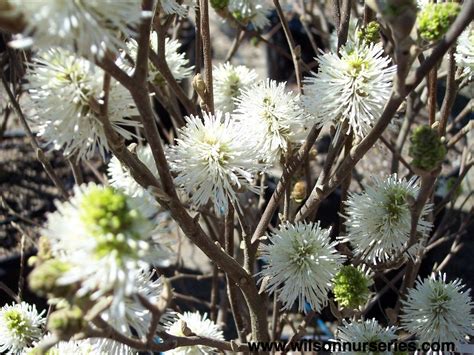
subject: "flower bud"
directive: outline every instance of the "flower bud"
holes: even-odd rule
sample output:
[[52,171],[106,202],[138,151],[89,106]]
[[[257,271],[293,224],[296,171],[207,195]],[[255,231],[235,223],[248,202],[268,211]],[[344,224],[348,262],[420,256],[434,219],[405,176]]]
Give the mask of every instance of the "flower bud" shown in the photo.
[[364,41],[367,43],[376,43],[380,40],[380,36],[379,31],[380,31],[380,27],[379,23],[375,21],[371,21],[365,26],[360,29],[357,33],[359,39]]
[[300,203],[306,198],[307,190],[306,183],[303,181],[299,181],[294,185],[293,189],[291,193],[291,197],[295,202]]
[[432,171],[440,165],[446,154],[446,146],[442,143],[437,131],[425,125],[416,128],[413,133],[410,139],[411,143],[409,150],[409,155],[413,158],[412,163],[414,167],[427,171]]
[[434,41],[438,40],[446,33],[450,26],[454,21],[460,10],[460,4],[453,2],[448,2],[444,3],[428,3],[419,14],[417,18],[418,24],[418,31],[421,38],[428,41]]
[[343,307],[355,309],[364,304],[368,299],[370,293],[369,288],[371,281],[363,271],[351,265],[345,265],[340,270],[334,279],[334,287],[333,291],[335,296],[335,300]]
[[195,75],[192,81],[192,85],[194,89],[198,94],[201,99],[204,100],[206,96],[207,88],[206,84],[201,74],[199,73],[196,75]]
[[38,250],[37,257],[39,262],[45,261],[51,259],[52,257],[51,249],[51,245],[49,240],[46,236],[42,236],[39,238],[38,245]]
[[78,333],[82,331],[87,324],[84,318],[84,314],[80,308],[76,306],[69,306],[69,307],[58,310],[50,314],[47,325],[48,329],[57,335],[60,339],[65,340],[69,340],[73,336]]
[[69,270],[69,265],[62,261],[55,259],[50,259],[35,267],[35,268],[28,277],[30,289],[40,296],[45,296],[48,294],[52,294],[60,297],[66,295],[70,287],[66,286],[59,286],[55,283],[65,272]]

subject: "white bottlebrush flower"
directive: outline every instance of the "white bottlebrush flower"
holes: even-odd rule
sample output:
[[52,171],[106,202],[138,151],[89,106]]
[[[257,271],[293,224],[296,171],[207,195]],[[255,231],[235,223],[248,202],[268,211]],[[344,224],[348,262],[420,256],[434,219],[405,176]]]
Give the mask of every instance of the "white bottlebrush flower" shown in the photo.
[[[38,135],[48,143],[53,145],[54,149],[63,149],[66,155],[77,154],[79,158],[91,158],[97,149],[103,158],[108,150],[108,145],[102,125],[99,119],[97,108],[92,102],[100,99],[103,89],[104,72],[90,62],[58,47],[41,53],[35,60],[28,70],[27,78],[29,82],[27,86],[32,100],[33,109],[37,112],[30,118],[34,126],[38,131]],[[130,139],[133,135],[124,128],[128,127],[140,127],[139,122],[125,117],[134,116],[137,112],[133,105],[133,101],[128,91],[116,81],[112,79],[109,93],[108,112],[108,117],[114,130],[126,139]]]
[[[190,66],[189,60],[186,58],[185,53],[181,53],[180,50],[181,45],[179,41],[174,39],[166,38],[165,41],[165,58],[168,66],[173,76],[177,81],[181,81],[192,76],[193,74],[194,66]],[[148,61],[149,65],[148,71],[149,81],[156,85],[161,85],[164,83],[164,79],[159,71],[150,60]],[[158,47],[158,38],[157,34],[154,30],[150,35],[150,48],[157,53]],[[136,59],[138,46],[136,40],[130,40],[128,43],[128,48],[133,59]]]
[[262,148],[267,160],[271,162],[278,160],[282,153],[286,152],[290,143],[298,143],[303,140],[306,136],[305,132],[309,127],[308,115],[306,115],[300,101],[300,96],[291,92],[286,92],[286,83],[277,83],[276,81],[267,79],[253,85],[246,89],[242,90],[240,97],[236,99],[237,107],[235,111],[235,117],[243,123],[256,139],[260,141]]
[[330,124],[337,124],[340,130],[343,122],[347,123],[349,127],[348,132],[352,132],[362,139],[370,130],[381,114],[391,92],[392,86],[392,78],[396,70],[396,66],[392,66],[390,58],[383,55],[383,47],[379,44],[368,44],[356,41],[348,43],[340,49],[341,58],[335,53],[327,53],[318,58],[319,64],[318,72],[305,79],[303,102],[308,112],[315,116],[321,125]]
[[233,113],[235,106],[235,99],[239,97],[242,89],[244,89],[251,85],[256,81],[258,76],[255,70],[250,69],[243,65],[235,66],[229,63],[225,63],[214,67],[213,74],[213,85],[215,106],[218,111]]
[[128,37],[136,33],[136,29],[142,17],[141,0],[83,0],[79,1],[49,0],[10,0],[11,4],[17,7],[26,21],[26,28],[23,34],[24,38],[12,43],[18,46],[25,46],[33,43],[40,48],[47,49],[55,46],[59,46],[72,51],[76,51],[81,55],[88,57],[102,57],[107,51],[116,52],[120,49],[125,47],[125,43],[120,39],[121,33]]
[[[416,199],[420,188],[415,177],[408,181],[399,178],[394,174],[383,180],[374,177],[374,186],[367,186],[363,193],[350,193],[345,205],[345,223],[347,230],[347,237],[342,237],[343,241],[348,241],[354,246],[356,255],[361,255],[372,263],[387,262],[400,255],[406,248],[409,240],[411,225],[410,199]],[[425,220],[431,208],[431,204],[426,204],[423,208],[417,226],[417,232],[424,236],[428,234],[432,227],[432,223]],[[408,249],[408,255],[412,256],[417,247]]]
[[[144,207],[150,208],[150,214],[157,213],[159,206],[152,194],[140,185],[131,175],[129,170],[124,166],[121,163],[117,157],[113,156],[108,165],[107,171],[110,185],[125,192],[128,195],[134,198],[140,199]],[[150,171],[159,180],[159,173],[150,146],[147,144],[136,147],[135,151],[138,158]],[[130,145],[129,149],[134,149],[134,147]]]
[[[138,297],[133,295],[125,299],[125,312],[123,316],[119,316],[114,310],[109,309],[102,313],[102,318],[118,331],[125,335],[130,336],[135,334],[140,338],[145,337],[148,332],[151,320],[151,313],[140,301]],[[160,298],[163,288],[161,278],[154,279],[154,271],[142,270],[134,281],[134,292],[142,296],[152,304],[157,304]],[[161,317],[158,330],[163,330],[163,325],[173,320],[174,314],[166,311]]]
[[[127,345],[110,339],[104,338],[89,338],[89,339],[78,341],[78,354],[81,355],[138,355],[139,352],[131,348]],[[56,355],[65,355],[70,353],[60,352]]]
[[189,7],[194,7],[195,5],[195,0],[185,0],[181,2],[181,4],[175,0],[158,0],[164,12],[168,15],[173,14],[177,14],[178,16],[185,17],[187,16],[189,9]]
[[[169,334],[182,337],[191,335],[188,333],[190,332],[195,335],[216,340],[225,340],[223,333],[219,326],[211,320],[207,318],[207,314],[202,315],[198,312],[186,312],[183,314],[178,314],[176,320],[168,325],[167,330]],[[165,352],[168,354],[180,355],[193,354],[210,354],[217,353],[217,350],[207,346],[201,345],[194,346],[189,346],[181,347]]]
[[441,273],[437,275],[432,275],[422,281],[421,279],[417,280],[415,288],[409,290],[406,301],[402,301],[403,307],[402,306],[401,324],[403,328],[412,334],[415,334],[421,342],[464,342],[467,335],[474,335],[474,303],[471,299],[469,294],[471,289],[465,291],[465,287],[459,279],[449,282],[446,281],[446,275]]
[[254,180],[255,176],[264,166],[258,163],[261,155],[256,147],[251,134],[228,114],[223,114],[219,111],[214,115],[204,113],[203,118],[193,116],[186,117],[187,125],[180,130],[180,139],[177,139],[177,145],[171,146],[168,153],[171,170],[177,174],[175,180],[176,186],[182,186],[191,197],[192,202],[198,206],[203,206],[212,200],[217,214],[226,214],[228,209],[228,199],[232,200],[234,204],[238,205],[237,191],[243,188],[256,191],[251,184]]
[[335,248],[338,242],[330,242],[330,229],[323,229],[318,224],[309,223],[285,224],[280,227],[279,231],[269,237],[270,244],[262,245],[262,259],[268,263],[260,274],[266,285],[266,289],[270,292],[276,292],[277,297],[283,303],[283,309],[290,309],[298,300],[298,308],[301,312],[306,309],[305,302],[309,303],[311,309],[319,312],[327,303],[328,293],[332,286],[332,280],[339,270],[345,257],[340,255]]
[[35,342],[41,338],[42,334],[42,328],[47,319],[43,317],[44,312],[38,313],[35,306],[24,302],[18,304],[6,305],[0,308],[0,353],[5,354],[19,354],[26,348],[30,347]]
[[[393,326],[384,328],[374,319],[369,320],[348,322],[344,319],[342,326],[338,327],[337,334],[337,340],[344,343],[351,343],[356,345],[354,346],[360,346],[360,351],[345,352],[341,352],[341,354],[381,354],[380,352],[372,352],[366,351],[364,352],[362,348],[363,344],[378,343],[389,343],[394,342],[397,338],[396,332],[397,328]],[[391,354],[394,352],[384,352],[384,354]]]
[[229,0],[228,7],[229,10],[237,19],[246,23],[249,22],[257,29],[262,29],[267,26],[270,22],[268,18],[271,11],[271,7],[267,1],[268,0]]
[[125,298],[136,292],[136,281],[143,269],[155,264],[167,254],[152,239],[152,232],[155,226],[142,211],[140,202],[111,187],[103,187],[91,183],[75,187],[74,195],[69,201],[56,203],[57,211],[48,215],[48,219],[42,234],[50,240],[53,256],[68,263],[71,267],[58,279],[58,284],[63,285],[79,283],[78,297],[88,293],[93,301],[105,295],[114,295],[111,309],[120,317],[125,316],[126,305]]
[[472,25],[464,31],[463,31],[459,38],[455,56],[456,62],[459,67],[463,68],[463,74],[467,76],[470,80],[474,78],[474,26]]

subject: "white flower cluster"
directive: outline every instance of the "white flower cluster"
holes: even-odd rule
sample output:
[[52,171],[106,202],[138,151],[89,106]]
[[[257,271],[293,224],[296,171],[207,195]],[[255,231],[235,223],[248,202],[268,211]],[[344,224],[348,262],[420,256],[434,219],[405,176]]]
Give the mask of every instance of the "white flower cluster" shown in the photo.
[[243,65],[235,66],[229,63],[225,63],[214,67],[213,74],[213,85],[215,106],[217,110],[224,112],[232,113],[236,107],[236,100],[241,94],[241,90],[245,89],[251,85],[256,81],[258,76],[255,70],[250,69]]
[[349,354],[353,355],[360,354],[380,354],[377,352],[363,352],[362,348],[363,344],[378,343],[383,343],[387,344],[396,340],[397,338],[396,334],[397,328],[393,326],[384,328],[374,319],[369,320],[348,322],[344,319],[342,326],[338,327],[337,332],[337,340],[343,343],[351,343],[360,347],[358,352],[355,348],[353,352],[344,351],[339,354]]
[[[107,171],[110,185],[122,191],[133,198],[140,200],[142,209],[147,209],[147,215],[152,215],[158,212],[159,206],[152,194],[140,185],[131,175],[129,170],[123,166],[117,157],[113,156],[108,165]],[[129,147],[130,150],[135,150],[136,156],[151,172],[159,180],[159,174],[151,149],[149,145],[141,145],[137,147]]]
[[229,0],[228,7],[229,11],[239,20],[246,22],[250,22],[256,29],[262,29],[270,23],[268,18],[272,7],[268,4],[267,0]]
[[104,56],[107,51],[117,53],[119,49],[124,48],[124,43],[120,37],[124,34],[127,38],[135,33],[136,28],[142,17],[141,0],[93,0],[73,1],[51,0],[10,0],[11,4],[22,14],[27,23],[22,39],[12,43],[17,46],[22,47],[33,44],[46,50],[51,47],[59,46],[71,51],[76,51],[81,55],[91,58],[95,56],[100,57]]
[[320,311],[327,303],[328,293],[332,286],[332,281],[344,261],[344,257],[338,253],[335,247],[337,243],[330,240],[330,230],[321,228],[319,224],[303,223],[291,224],[287,223],[281,226],[279,231],[269,237],[270,244],[264,245],[261,250],[262,259],[268,263],[260,273],[261,279],[268,291],[274,293],[282,303],[284,309],[290,309],[297,301],[299,311],[306,310],[306,302],[310,305],[312,310]]
[[195,0],[185,0],[181,2],[179,2],[175,0],[158,0],[159,3],[165,14],[175,14],[182,17],[186,17],[188,14],[189,8],[195,6]]
[[56,281],[60,285],[78,285],[77,297],[88,295],[92,301],[96,301],[103,297],[113,295],[110,311],[117,317],[122,318],[127,316],[128,298],[139,288],[159,289],[158,285],[152,284],[150,276],[142,275],[148,268],[167,256],[163,249],[152,240],[152,233],[154,226],[150,219],[140,207],[140,202],[111,187],[104,187],[90,183],[90,184],[75,187],[75,194],[69,201],[57,203],[57,211],[48,215],[48,219],[42,234],[47,237],[51,244],[51,249],[54,257],[68,265],[68,270]]
[[392,78],[396,70],[396,66],[392,66],[390,58],[383,55],[383,47],[379,44],[367,44],[362,41],[349,42],[340,49],[340,56],[336,53],[327,53],[318,58],[319,64],[318,72],[305,80],[303,101],[308,112],[314,115],[321,126],[327,124],[336,124],[340,130],[345,122],[348,126],[348,133],[352,132],[355,136],[362,138],[368,133],[381,114],[392,88]]
[[24,302],[18,304],[6,305],[0,308],[0,352],[8,354],[19,354],[23,349],[33,345],[37,341],[42,337],[42,328],[46,321],[44,314],[45,312],[38,313],[34,305],[30,305]]
[[305,113],[300,100],[300,96],[292,92],[286,91],[286,83],[279,83],[273,80],[268,79],[259,82],[242,90],[241,95],[236,99],[237,107],[235,111],[235,118],[244,124],[248,129],[253,131],[254,138],[260,142],[260,149],[265,155],[268,162],[278,161],[281,156],[287,152],[291,143],[299,143],[306,137],[307,131],[311,126],[314,120]]
[[456,62],[459,67],[463,68],[463,74],[466,75],[469,80],[472,80],[474,77],[474,26],[472,25],[461,34],[458,40],[458,44],[456,48],[456,52],[455,56]]
[[474,335],[474,303],[469,296],[470,290],[465,290],[465,287],[459,279],[447,283],[445,274],[437,274],[423,280],[417,280],[415,288],[409,290],[407,298],[403,303],[401,322],[402,327],[412,334],[415,334],[421,342],[464,342],[466,337]]
[[[194,67],[189,65],[189,61],[185,56],[185,54],[179,52],[181,45],[177,40],[166,38],[165,41],[165,58],[168,66],[173,76],[178,82],[183,80],[192,76]],[[151,61],[149,61],[148,69],[149,81],[156,85],[161,85],[164,83],[164,79],[159,71]],[[137,42],[134,39],[128,42],[128,47],[131,57],[135,60],[137,56],[138,46]],[[153,51],[158,52],[158,35],[154,30],[150,35],[150,47]]]
[[[416,247],[407,249],[410,234],[411,224],[410,199],[416,199],[419,189],[417,181],[414,177],[409,181],[399,179],[395,173],[382,181],[375,177],[373,186],[367,186],[362,194],[350,193],[345,203],[345,223],[347,230],[347,236],[340,239],[350,242],[355,248],[354,252],[374,264],[387,262],[397,257],[409,255],[413,257]],[[431,205],[427,204],[423,208],[417,226],[417,232],[424,236],[428,234],[433,224],[425,219],[431,209]]]
[[[198,312],[184,312],[186,313],[176,315],[178,316],[173,322],[169,322],[166,328],[167,332],[172,335],[181,337],[190,335],[191,334],[198,336],[215,340],[224,340],[224,336],[222,331],[218,325],[217,325],[211,320],[207,318],[207,314],[202,315]],[[212,347],[201,345],[197,345],[195,346],[185,346],[174,349],[167,352],[168,354],[173,355],[206,354],[212,354],[216,353]]]
[[[108,145],[103,126],[99,117],[100,113],[99,104],[102,99],[104,72],[88,60],[78,57],[71,52],[60,48],[52,48],[37,55],[27,74],[28,83],[26,86],[29,91],[32,102],[32,108],[35,112],[30,119],[42,138],[55,149],[62,149],[67,156],[77,154],[77,158],[90,158],[97,150],[103,158],[108,150]],[[137,114],[130,93],[121,85],[112,78],[108,100],[108,118],[113,129],[127,140],[134,136],[127,129],[141,127],[138,122],[129,117]]]
[[187,124],[180,132],[180,139],[177,140],[177,145],[169,147],[168,154],[171,170],[177,174],[175,181],[177,186],[183,186],[187,193],[192,194],[191,198],[194,204],[198,206],[206,205],[209,201],[213,202],[216,214],[227,214],[229,198],[232,204],[238,205],[237,191],[242,188],[246,188],[250,190],[256,190],[252,184],[256,175],[264,166],[259,163],[261,155],[253,140],[242,127],[227,114],[217,112],[215,116],[204,113],[203,119],[193,116],[186,118]]

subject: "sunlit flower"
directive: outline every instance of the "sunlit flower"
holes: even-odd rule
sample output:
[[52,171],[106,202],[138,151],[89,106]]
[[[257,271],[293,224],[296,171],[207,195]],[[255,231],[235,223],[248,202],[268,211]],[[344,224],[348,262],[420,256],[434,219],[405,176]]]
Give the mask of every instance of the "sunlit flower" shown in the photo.
[[270,22],[268,18],[272,9],[266,0],[229,0],[228,9],[237,19],[246,23],[249,22],[257,29],[262,29],[267,26]]
[[385,105],[390,95],[392,87],[392,78],[396,70],[396,66],[390,66],[391,58],[383,56],[383,47],[379,44],[367,44],[356,41],[348,43],[340,49],[340,57],[335,53],[327,53],[318,58],[319,64],[318,72],[305,79],[303,102],[309,113],[313,114],[321,125],[330,124],[336,124],[340,130],[344,121],[348,124],[348,131],[362,138],[368,133],[373,125],[380,116]]
[[[222,330],[214,322],[207,318],[207,314],[202,315],[198,312],[186,312],[183,314],[177,314],[178,318],[172,323],[168,325],[167,332],[172,335],[181,337],[195,335],[216,340],[225,340]],[[217,351],[210,347],[202,345],[197,345],[195,346],[186,346],[167,351],[168,354],[182,355],[189,354],[210,354],[217,353]]]
[[230,113],[234,111],[236,105],[234,100],[239,97],[242,89],[244,89],[253,84],[257,78],[257,74],[254,69],[250,69],[243,65],[235,66],[229,63],[225,63],[218,66],[214,67],[213,74],[214,95],[215,105],[216,109],[221,111]]
[[402,301],[403,307],[402,306],[401,324],[404,329],[411,333],[416,335],[421,342],[463,342],[468,335],[474,335],[474,304],[469,296],[470,290],[466,290],[461,280],[457,279],[447,283],[445,274],[439,274],[433,275],[423,280],[418,279],[414,288],[409,290],[406,300]]
[[[107,171],[110,185],[125,192],[129,196],[140,199],[144,207],[149,207],[150,213],[157,212],[159,206],[152,194],[139,184],[131,175],[127,167],[123,166],[119,160],[114,155],[108,165]],[[159,180],[159,173],[150,147],[148,144],[128,148],[134,150],[138,158],[150,171]]]
[[456,48],[456,52],[455,56],[456,62],[459,67],[463,68],[463,74],[467,76],[470,79],[474,78],[474,26],[471,26],[461,33],[458,39],[458,44]]
[[69,201],[57,203],[57,211],[48,215],[48,221],[41,234],[50,239],[53,256],[68,263],[71,267],[56,281],[60,285],[79,283],[81,289],[76,293],[79,297],[88,294],[93,301],[105,295],[113,294],[113,301],[110,309],[120,317],[124,317],[126,313],[125,299],[136,291],[136,282],[143,270],[154,264],[167,255],[152,239],[152,232],[155,226],[147,215],[143,214],[140,201],[132,198],[113,188],[100,186],[91,183],[75,187],[74,195]]
[[[59,48],[54,48],[40,54],[29,68],[27,78],[29,82],[27,86],[32,100],[33,109],[37,112],[31,118],[32,123],[38,131],[38,135],[45,140],[47,144],[52,144],[55,149],[63,149],[64,154],[68,155],[77,154],[79,158],[90,158],[97,150],[104,158],[108,145],[102,124],[99,119],[98,105],[94,105],[102,96],[104,72],[90,62]],[[139,123],[127,117],[137,114],[133,101],[128,91],[116,81],[112,79],[109,93],[108,104],[108,118],[115,131],[126,139],[130,139],[133,135],[125,127],[140,127]]]
[[42,334],[42,328],[46,320],[43,316],[44,312],[38,313],[35,306],[24,302],[18,304],[6,305],[0,308],[0,352],[8,354],[19,354],[26,348],[30,346],[41,338]]
[[[190,65],[189,60],[186,58],[185,53],[180,52],[181,45],[179,41],[174,39],[166,38],[165,41],[165,58],[168,66],[174,78],[178,81],[191,77],[193,73],[194,67]],[[160,72],[151,61],[148,61],[149,65],[148,69],[149,81],[156,85],[162,85],[164,82],[164,78]],[[157,33],[153,31],[150,35],[150,48],[157,53],[158,47],[158,38]],[[136,41],[130,40],[128,46],[130,53],[133,59],[136,59],[138,46]]]
[[180,3],[175,0],[158,0],[164,12],[169,15],[172,14],[177,14],[178,16],[185,17],[187,16],[189,9],[189,7],[195,6],[195,0],[185,0]]
[[[135,334],[140,338],[145,337],[149,330],[151,319],[151,313],[140,301],[136,295],[125,298],[125,312],[123,316],[118,315],[113,309],[109,309],[102,313],[102,318],[118,331],[125,335],[130,336]],[[142,270],[134,281],[134,292],[146,299],[152,304],[156,304],[160,298],[163,288],[161,278],[155,278],[154,272]],[[157,330],[163,330],[164,324],[173,320],[174,314],[167,312],[162,315]]]
[[[345,205],[345,223],[347,230],[347,237],[340,238],[344,241],[349,241],[354,247],[355,253],[374,263],[390,261],[399,256],[407,248],[410,234],[411,224],[410,199],[416,199],[420,188],[415,177],[408,181],[399,178],[394,174],[383,180],[374,177],[374,186],[367,186],[363,193],[350,193]],[[431,209],[431,204],[426,204],[423,208],[417,226],[417,232],[424,236],[428,234],[433,224],[425,219]],[[412,256],[417,247],[408,250],[407,254]]]
[[299,95],[286,91],[286,84],[267,79],[251,86],[243,90],[241,95],[236,100],[237,105],[235,117],[248,127],[255,139],[260,141],[262,145],[262,149],[268,161],[272,162],[279,159],[282,153],[287,152],[290,143],[300,143],[306,136],[306,131],[309,127],[308,117],[301,106]]
[[126,38],[136,33],[136,28],[142,17],[141,0],[91,0],[75,1],[53,0],[9,0],[22,13],[27,25],[22,38],[12,44],[19,46],[31,45],[33,43],[40,48],[47,49],[55,46],[59,46],[71,51],[76,51],[81,55],[91,57],[95,56],[102,57],[107,51],[116,52],[125,46],[124,41],[120,38],[122,33]]
[[336,251],[337,242],[330,242],[330,229],[322,229],[319,224],[308,223],[285,224],[274,234],[269,237],[270,243],[262,246],[262,259],[268,263],[260,273],[268,292],[275,292],[278,298],[282,303],[284,309],[290,309],[298,300],[298,307],[299,311],[305,310],[305,302],[309,303],[312,310],[319,311],[327,304],[328,292],[331,288],[333,279],[339,270],[345,258]]
[[[388,344],[396,340],[397,338],[396,332],[397,328],[393,326],[384,328],[374,319],[369,319],[371,320],[347,322],[345,319],[342,326],[338,327],[337,334],[337,340],[343,343],[353,343],[356,347],[360,346],[358,352],[356,348],[351,352],[345,351],[340,354],[372,354],[370,355],[380,354],[380,352],[372,352],[366,351],[364,352],[362,348],[363,344],[377,343],[383,343]],[[392,352],[385,352],[385,354],[392,354]]]
[[264,166],[258,163],[260,154],[253,141],[251,134],[237,122],[231,119],[229,115],[217,112],[215,116],[204,113],[203,118],[192,116],[186,118],[187,124],[180,132],[180,139],[177,139],[177,145],[171,146],[168,152],[171,170],[177,174],[175,181],[176,185],[183,187],[187,193],[192,194],[191,199],[195,205],[202,206],[211,201],[214,205],[216,214],[227,214],[229,198],[233,203],[238,204],[237,191],[243,189],[255,191],[255,187],[251,185],[256,175]]

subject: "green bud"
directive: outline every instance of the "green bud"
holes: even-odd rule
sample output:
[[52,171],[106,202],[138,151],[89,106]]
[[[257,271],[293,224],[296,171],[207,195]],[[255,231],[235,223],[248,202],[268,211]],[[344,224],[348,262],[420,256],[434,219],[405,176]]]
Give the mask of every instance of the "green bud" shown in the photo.
[[73,336],[83,330],[87,324],[84,318],[84,314],[80,308],[76,306],[71,306],[66,308],[60,309],[50,314],[47,325],[48,329],[58,335],[61,340],[69,340]]
[[127,204],[127,197],[122,193],[110,187],[98,188],[93,189],[86,195],[83,198],[81,206],[81,218],[84,223],[93,233],[101,235],[106,234],[117,234],[127,229],[137,217],[137,212],[129,208]]
[[442,142],[436,130],[431,128],[430,126],[425,125],[416,128],[413,133],[410,139],[411,143],[409,150],[409,155],[413,158],[412,163],[414,167],[427,171],[432,171],[440,165],[444,158],[447,151],[445,146]]
[[351,265],[342,266],[342,267],[334,279],[334,287],[333,292],[335,296],[335,300],[343,307],[354,309],[362,305],[367,301],[370,294],[369,288],[371,281],[361,270]]
[[45,296],[48,294],[52,294],[59,297],[64,296],[67,294],[70,287],[66,286],[60,286],[56,285],[56,281],[71,267],[67,263],[56,259],[50,259],[35,267],[35,268],[28,277],[30,289],[41,296]]
[[441,38],[447,31],[460,11],[460,6],[458,3],[450,2],[444,3],[428,3],[417,16],[419,36],[423,39],[429,41],[435,41]]
[[38,246],[38,250],[37,257],[39,261],[44,261],[52,258],[51,248],[51,244],[48,238],[44,236],[39,237]]
[[359,39],[366,42],[367,43],[377,43],[380,39],[379,30],[380,32],[380,27],[379,23],[375,21],[370,21],[366,26],[361,28],[357,33]]
[[229,0],[211,0],[210,2],[212,7],[217,10],[221,10],[227,7],[229,2]]

